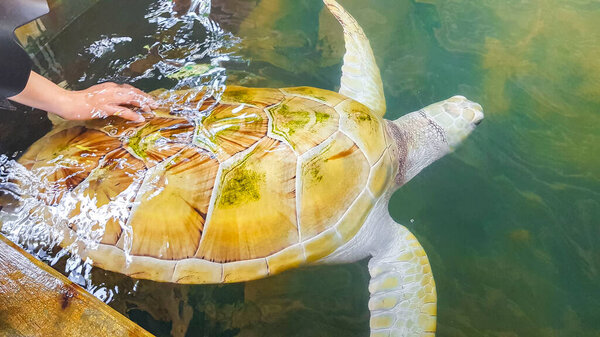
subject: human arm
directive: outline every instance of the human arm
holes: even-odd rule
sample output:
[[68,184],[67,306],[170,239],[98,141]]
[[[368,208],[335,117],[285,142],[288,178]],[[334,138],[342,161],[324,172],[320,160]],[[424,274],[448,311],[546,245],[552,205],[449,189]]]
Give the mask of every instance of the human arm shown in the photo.
[[113,83],[105,83],[93,86],[87,89],[79,91],[70,91],[62,88],[40,75],[32,71],[24,91],[8,99],[26,105],[53,113],[67,120],[84,120],[115,115],[130,120],[140,122],[144,120],[142,116],[126,106],[131,106],[140,108],[148,113],[156,104],[152,97],[129,85],[120,85]]

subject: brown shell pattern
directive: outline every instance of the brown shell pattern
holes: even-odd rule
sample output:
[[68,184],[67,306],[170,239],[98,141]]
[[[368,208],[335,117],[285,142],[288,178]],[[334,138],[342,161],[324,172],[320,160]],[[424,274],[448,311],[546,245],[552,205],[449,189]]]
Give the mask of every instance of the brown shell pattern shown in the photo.
[[[48,206],[57,205],[68,192],[78,200],[68,217],[75,219],[92,209],[104,211],[104,234],[99,249],[87,252],[97,266],[136,277],[172,282],[199,283],[237,282],[267,276],[326,256],[353,236],[393,176],[385,139],[383,121],[365,107],[335,92],[313,88],[260,89],[229,86],[219,104],[187,91],[171,92],[170,102],[138,124],[114,118],[93,121],[48,135],[33,145],[19,162],[42,177]],[[193,123],[176,114],[185,106],[201,109],[213,106],[201,120]],[[129,248],[133,261],[126,264],[124,249]],[[121,229],[131,227],[129,242]],[[111,211],[114,205],[121,205],[121,212]],[[77,231],[77,220],[70,227]],[[350,115],[359,110],[360,116]]]

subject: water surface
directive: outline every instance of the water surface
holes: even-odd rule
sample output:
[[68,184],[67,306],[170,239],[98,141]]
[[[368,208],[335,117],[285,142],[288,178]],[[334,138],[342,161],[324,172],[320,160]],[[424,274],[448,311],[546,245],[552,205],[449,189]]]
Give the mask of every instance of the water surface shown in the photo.
[[[388,107],[386,118],[392,119],[458,93],[482,104],[487,118],[459,150],[431,166],[393,196],[390,206],[391,215],[414,232],[428,252],[438,289],[438,336],[600,336],[600,159],[598,155],[600,107],[600,2],[592,0],[473,1],[459,0],[373,1],[339,0],[357,18],[369,36],[382,73]],[[165,2],[158,0],[101,0],[50,39],[46,54],[38,55],[41,72],[73,89],[82,88],[106,79],[131,83],[147,90],[178,85],[179,81],[166,76],[151,48],[157,41],[172,48],[171,59],[179,59],[214,48],[193,62],[224,68],[228,84],[275,87],[307,85],[336,90],[339,82],[343,42],[340,28],[318,0],[213,0],[212,17],[224,30],[216,35],[232,33],[231,44],[216,47],[204,42],[215,36],[206,25],[192,21],[186,36],[176,36],[177,29],[163,29],[147,15]],[[219,336],[360,336],[368,335],[368,274],[365,260],[351,265],[306,268],[247,284],[216,286],[171,286],[135,281],[97,269],[92,272],[92,286],[100,297],[156,335]],[[11,156],[39,138],[51,126],[39,112],[1,112],[0,152]],[[211,62],[224,54],[232,57]]]

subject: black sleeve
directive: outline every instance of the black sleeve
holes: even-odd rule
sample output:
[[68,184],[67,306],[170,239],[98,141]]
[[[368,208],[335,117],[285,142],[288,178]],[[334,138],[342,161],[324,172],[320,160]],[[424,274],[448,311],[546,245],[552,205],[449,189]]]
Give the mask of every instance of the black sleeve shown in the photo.
[[30,74],[32,63],[28,55],[17,42],[13,31],[18,27],[27,23],[43,15],[48,13],[48,6],[45,0],[0,0],[0,100],[13,96],[21,92],[25,88]]

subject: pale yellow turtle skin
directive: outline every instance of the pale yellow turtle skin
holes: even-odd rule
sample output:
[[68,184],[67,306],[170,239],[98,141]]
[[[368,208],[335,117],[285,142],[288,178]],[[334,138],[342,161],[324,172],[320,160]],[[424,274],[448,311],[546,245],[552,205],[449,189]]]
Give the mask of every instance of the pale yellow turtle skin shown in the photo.
[[[128,214],[108,218],[104,235],[98,248],[84,252],[98,267],[139,278],[178,283],[217,283],[246,281],[264,277],[323,258],[348,241],[356,234],[374,205],[393,179],[395,169],[388,152],[389,145],[383,120],[364,105],[335,92],[309,87],[274,89],[229,86],[223,95],[222,100],[194,125],[175,114],[183,107],[201,109],[192,93],[183,91],[172,94],[171,103],[146,116],[146,122],[138,124],[117,119],[97,120],[49,134],[35,143],[20,160],[21,164],[43,178],[60,193],[46,203],[58,205],[64,193],[87,197],[80,200],[69,216],[76,216],[89,205],[80,204],[91,199],[98,208],[122,196],[123,191],[134,191],[126,201],[133,206]],[[131,262],[126,264],[122,226],[132,227]]]

